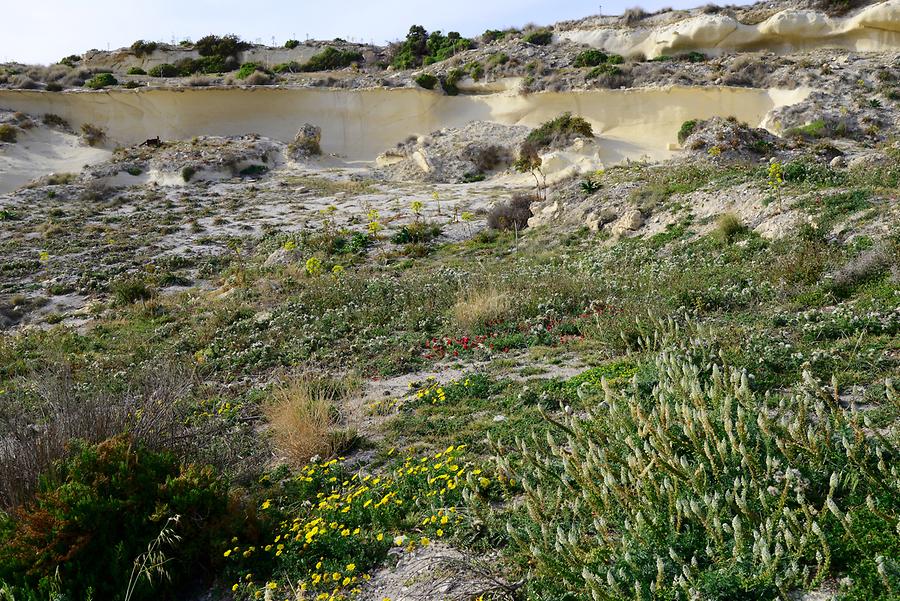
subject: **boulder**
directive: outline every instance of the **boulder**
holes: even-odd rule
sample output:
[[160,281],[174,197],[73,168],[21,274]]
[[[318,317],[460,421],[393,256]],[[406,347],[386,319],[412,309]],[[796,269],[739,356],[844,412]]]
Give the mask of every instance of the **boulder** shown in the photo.
[[298,131],[293,142],[289,146],[290,157],[297,160],[320,155],[321,151],[320,145],[321,139],[321,128],[317,126],[305,123]]

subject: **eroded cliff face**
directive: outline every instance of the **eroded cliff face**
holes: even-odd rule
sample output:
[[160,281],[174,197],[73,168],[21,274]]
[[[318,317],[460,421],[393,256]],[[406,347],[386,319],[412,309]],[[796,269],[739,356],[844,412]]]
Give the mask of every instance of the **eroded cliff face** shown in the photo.
[[900,0],[889,0],[882,3],[870,5],[847,17],[830,17],[820,12],[809,10],[783,10],[757,24],[745,24],[730,16],[717,14],[692,16],[681,21],[660,26],[639,26],[632,28],[602,26],[592,27],[576,26],[572,29],[560,31],[555,38],[589,45],[629,57],[642,56],[653,58],[665,55],[695,51],[713,55],[736,51],[766,50],[779,53],[801,52],[819,48],[838,48],[863,52],[888,50],[900,47]]
[[478,121],[534,127],[567,111],[585,117],[603,139],[602,158],[610,162],[643,157],[662,158],[668,155],[680,125],[687,119],[732,116],[754,125],[766,125],[766,116],[774,109],[803,100],[809,90],[763,90],[723,87],[671,87],[640,89],[552,92],[524,95],[511,92],[453,97],[415,89],[373,89],[363,90],[254,88],[250,89],[152,89],[132,91],[118,90],[99,93],[50,93],[35,91],[0,90],[0,106],[35,115],[53,113],[65,119],[76,129],[87,122],[104,130],[110,144],[131,145],[149,138],[184,139],[202,135],[239,135],[252,133],[289,143],[303,122],[321,126],[323,151],[354,161],[373,161],[379,154],[412,136]]

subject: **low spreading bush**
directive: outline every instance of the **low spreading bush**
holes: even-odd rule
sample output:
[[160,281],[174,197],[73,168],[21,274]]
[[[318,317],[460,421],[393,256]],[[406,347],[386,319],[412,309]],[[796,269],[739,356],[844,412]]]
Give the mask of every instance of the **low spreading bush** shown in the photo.
[[522,37],[523,41],[530,44],[544,46],[548,45],[552,43],[553,35],[551,30],[547,29],[537,29],[528,32]]
[[156,42],[141,40],[137,40],[131,45],[130,49],[135,56],[140,57],[151,54],[158,48],[158,44]]
[[0,541],[0,581],[40,591],[45,599],[53,586],[70,599],[111,599],[123,597],[136,564],[154,540],[165,538],[152,562],[162,562],[150,573],[135,576],[132,599],[156,599],[211,575],[210,569],[219,553],[213,553],[233,534],[227,525],[229,506],[226,483],[209,468],[182,462],[172,454],[147,450],[126,437],[118,437],[95,446],[79,445],[71,458],[58,464],[44,479],[35,500],[17,510],[13,524]]
[[118,80],[110,73],[100,73],[95,76],[86,82],[83,86],[93,89],[99,89],[118,84]]
[[180,76],[180,71],[175,65],[164,63],[155,66],[149,70],[148,74],[152,77],[170,78]]
[[341,69],[349,66],[355,63],[360,63],[364,60],[362,54],[356,51],[348,50],[340,50],[329,46],[324,50],[312,56],[304,65],[302,70],[310,72]]
[[580,136],[592,138],[594,134],[591,125],[583,118],[571,115],[571,113],[566,113],[543,124],[530,132],[520,147],[520,157],[532,157],[537,155],[541,149],[556,146],[565,146],[575,138]]
[[678,132],[677,137],[679,144],[683,144],[688,137],[692,134],[698,124],[698,120],[688,120],[683,123],[680,128]]
[[437,77],[428,73],[424,73],[417,76],[414,80],[416,84],[425,89],[433,90],[438,81]]
[[595,67],[607,61],[608,56],[605,52],[595,49],[590,49],[579,54],[573,62],[573,66],[581,68],[582,67]]
[[298,47],[300,45],[300,41],[295,39],[290,39],[285,42],[284,47],[287,49],[294,49]]
[[133,67],[129,68],[126,74],[129,75],[146,75],[147,73],[145,70],[139,67]]

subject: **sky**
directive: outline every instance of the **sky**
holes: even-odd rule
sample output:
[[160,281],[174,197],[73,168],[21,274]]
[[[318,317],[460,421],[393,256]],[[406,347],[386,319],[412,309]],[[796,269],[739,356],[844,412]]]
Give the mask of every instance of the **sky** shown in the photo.
[[[636,0],[600,3],[595,0],[296,0],[292,2],[281,0],[2,0],[2,13],[6,26],[0,39],[0,62],[53,63],[70,54],[80,54],[90,49],[114,49],[127,46],[139,38],[167,42],[198,38],[211,33],[222,34],[233,33],[249,41],[280,45],[287,39],[332,39],[336,37],[380,44],[404,38],[411,24],[421,24],[428,30],[457,31],[466,36],[475,36],[487,29],[500,29],[532,23],[545,24],[597,14],[618,14],[636,4]],[[640,3],[644,9],[653,10],[665,6],[686,7],[703,2],[687,1],[646,0]]]

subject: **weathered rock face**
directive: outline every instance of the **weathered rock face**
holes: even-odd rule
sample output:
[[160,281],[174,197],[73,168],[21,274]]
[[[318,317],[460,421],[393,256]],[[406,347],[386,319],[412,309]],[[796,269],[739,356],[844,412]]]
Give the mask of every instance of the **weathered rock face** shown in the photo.
[[615,237],[620,237],[636,231],[644,224],[644,218],[641,212],[635,208],[627,211],[618,219],[613,223],[610,229],[610,233]]
[[819,11],[789,9],[780,11],[755,24],[747,24],[728,14],[699,14],[666,23],[640,23],[635,27],[622,27],[620,23],[594,23],[584,21],[558,33],[558,38],[589,45],[627,56],[642,55],[651,58],[683,52],[697,51],[716,55],[731,51],[765,49],[781,52],[786,52],[826,47],[863,51],[872,51],[896,48],[900,43],[900,2],[889,0],[865,7],[856,13],[845,17],[831,17]]
[[320,127],[307,123],[298,130],[293,142],[289,146],[290,157],[296,160],[300,160],[308,158],[312,156],[317,156],[321,154],[321,149],[320,145],[322,136],[322,131]]

